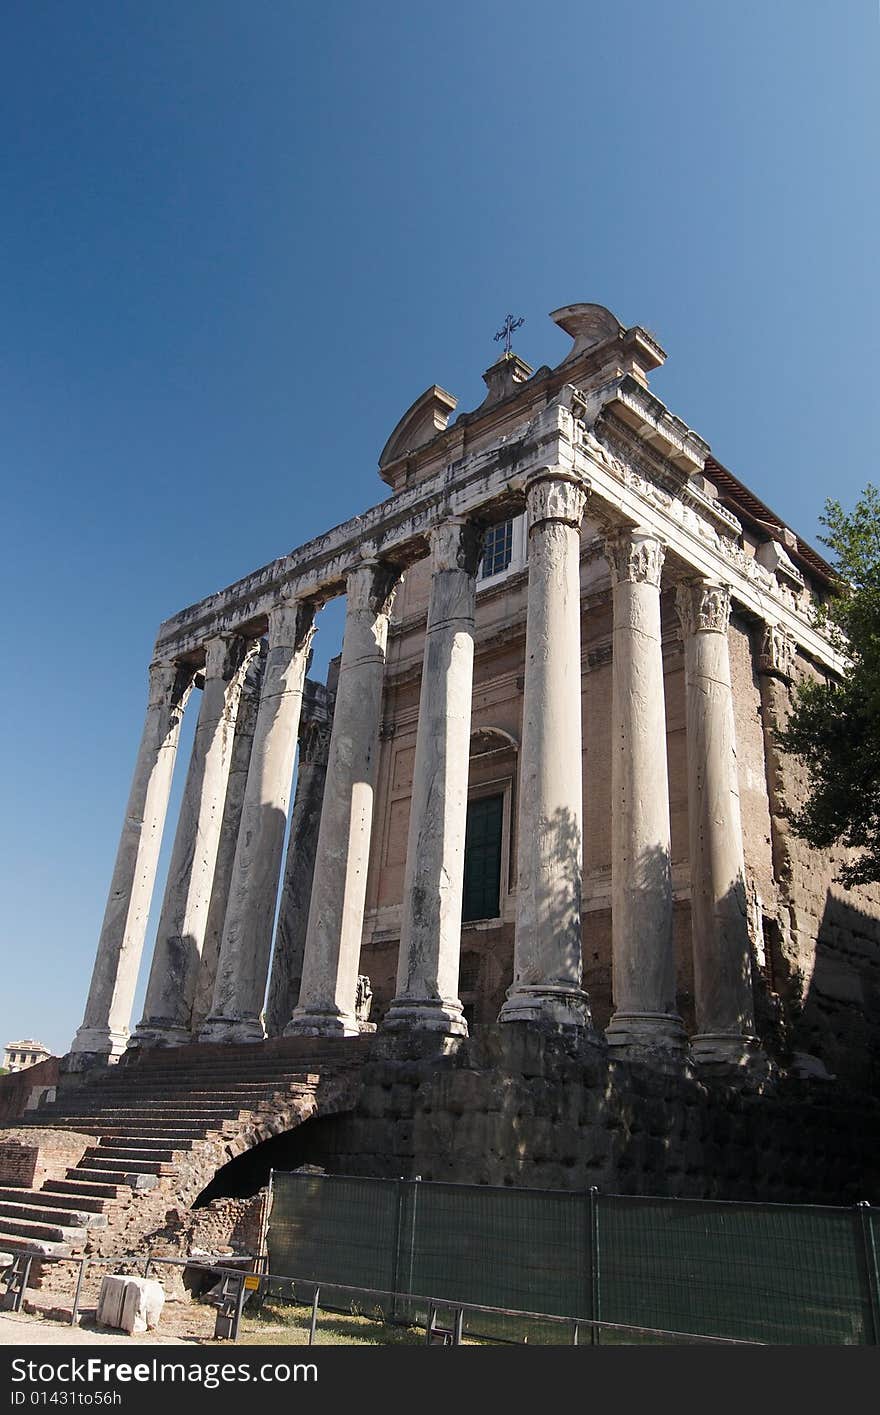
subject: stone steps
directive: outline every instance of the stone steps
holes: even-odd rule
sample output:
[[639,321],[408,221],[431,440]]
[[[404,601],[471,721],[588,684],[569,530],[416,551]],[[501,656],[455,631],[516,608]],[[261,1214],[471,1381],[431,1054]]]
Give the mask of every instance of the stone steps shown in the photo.
[[208,1165],[217,1164],[217,1142],[253,1128],[257,1117],[288,1112],[298,1098],[312,1096],[321,1081],[349,1078],[362,1066],[370,1047],[368,1039],[303,1045],[300,1039],[259,1048],[210,1045],[143,1053],[130,1062],[90,1075],[23,1120],[21,1125],[83,1132],[94,1139],[77,1164],[68,1168],[63,1179],[48,1180],[39,1190],[0,1191],[0,1231],[6,1231],[10,1245],[53,1256],[73,1257],[84,1248],[91,1228],[100,1252],[113,1252],[117,1228],[120,1243],[130,1243],[132,1233],[147,1233],[183,1165],[187,1176],[199,1172],[199,1149],[208,1141]]
[[84,1244],[87,1238],[87,1230],[82,1227],[69,1226],[58,1223],[49,1223],[4,1215],[1,1221],[3,1232],[17,1237],[75,1245]]
[[41,1240],[11,1233],[0,1224],[0,1251],[11,1251],[15,1253],[30,1253],[38,1256],[62,1258],[68,1258],[72,1256],[70,1245],[66,1242],[58,1241]]
[[39,1191],[31,1191],[29,1203],[23,1194],[22,1201],[11,1202],[0,1198],[0,1218],[4,1223],[12,1219],[51,1225],[61,1225],[65,1228],[78,1229],[85,1229],[89,1227],[106,1227],[107,1219],[105,1214],[88,1213],[71,1208],[54,1208],[41,1202],[42,1197]]
[[80,1172],[74,1169],[67,1174],[73,1173],[78,1178],[46,1181],[40,1193],[57,1193],[65,1196],[82,1195],[91,1198],[97,1198],[112,1202],[121,1200],[126,1201],[131,1198],[131,1187],[122,1183],[116,1178],[107,1182],[100,1182],[93,1178],[86,1179],[80,1176]]
[[76,1211],[99,1217],[105,1214],[110,1205],[108,1200],[83,1193],[73,1194],[56,1193],[45,1189],[30,1189],[7,1187],[0,1187],[0,1202],[19,1203],[34,1203],[61,1211]]

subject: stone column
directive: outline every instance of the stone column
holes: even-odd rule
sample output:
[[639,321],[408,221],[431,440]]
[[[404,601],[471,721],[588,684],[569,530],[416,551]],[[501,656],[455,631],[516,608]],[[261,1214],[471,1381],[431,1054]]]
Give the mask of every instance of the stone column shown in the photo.
[[129,1045],[178,1045],[190,1041],[193,1003],[200,970],[219,843],[242,681],[246,641],[235,635],[221,635],[207,641],[203,693],[170,863],[142,1018]]
[[263,1041],[265,1034],[261,1015],[263,1008],[306,665],[314,628],[314,608],[307,603],[289,601],[275,607],[269,614],[269,648],[252,749],[216,977],[211,1012],[199,1032],[200,1041]]
[[333,700],[324,685],[307,680],[303,712],[300,731],[296,790],[293,806],[266,1010],[266,1026],[269,1037],[281,1035],[299,1001],[307,928],[328,762]]
[[585,1027],[590,1025],[589,1001],[582,987],[581,894],[582,862],[582,695],[581,691],[579,529],[586,502],[586,487],[581,478],[546,468],[529,480],[527,487],[529,564],[518,826],[517,901],[513,983],[498,1019],[502,1022],[526,1021]]
[[355,1005],[370,846],[388,622],[400,571],[370,560],[351,572],[346,579],[347,611],[309,913],[299,1002],[285,1030],[285,1035],[355,1035],[359,1032]]
[[84,1018],[70,1049],[74,1053],[117,1057],[125,1050],[137,977],[150,908],[182,717],[194,674],[193,667],[160,662],[151,665],[148,708],[108,898]]
[[465,1036],[467,1032],[458,991],[474,645],[475,580],[483,539],[463,518],[452,518],[430,533],[432,576],[422,673],[404,887],[397,993],[383,1023],[385,1030],[424,1029]]
[[246,666],[239,700],[219,843],[205,931],[205,938],[191,1021],[191,1032],[195,1037],[211,1007],[236,848],[257,717],[260,691],[265,667],[265,641],[260,641]]
[[689,841],[697,1035],[691,1039],[696,1060],[744,1065],[756,1050],[741,817],[736,763],[733,707],[727,634],[730,609],[729,586],[695,579],[678,585],[677,604],[685,641]]
[[609,1044],[628,1052],[648,1048],[684,1052],[687,1038],[676,1010],[676,985],[673,940],[670,821],[660,603],[661,575],[665,552],[662,543],[647,532],[625,529],[608,536],[605,547],[613,584],[612,817],[612,970],[615,1011],[606,1034]]

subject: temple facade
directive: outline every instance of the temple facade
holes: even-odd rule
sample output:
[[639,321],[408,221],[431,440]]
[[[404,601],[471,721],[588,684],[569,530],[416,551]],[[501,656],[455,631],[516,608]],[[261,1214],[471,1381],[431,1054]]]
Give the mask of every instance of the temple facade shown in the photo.
[[[666,358],[654,337],[594,304],[571,304],[550,316],[571,341],[559,365],[533,370],[510,351],[487,371],[484,403],[451,421],[457,400],[434,385],[402,416],[379,458],[387,499],[161,624],[150,668],[147,712],[83,1022],[72,1044],[71,1066],[118,1059],[127,1049],[201,1041],[259,1043],[268,1035],[435,1034],[440,1044],[484,1022],[572,1030],[605,1040],[613,1055],[707,1070],[789,1068],[798,1074],[876,1081],[880,892],[839,886],[835,853],[810,851],[787,824],[807,785],[800,763],[783,755],[774,740],[800,678],[840,676],[845,666],[814,615],[834,583],[829,565],[712,455],[708,444],[649,391],[649,376]],[[131,1017],[184,709],[198,715],[152,957],[142,1018]],[[339,594],[347,598],[342,654],[326,686],[306,679],[317,609]]]

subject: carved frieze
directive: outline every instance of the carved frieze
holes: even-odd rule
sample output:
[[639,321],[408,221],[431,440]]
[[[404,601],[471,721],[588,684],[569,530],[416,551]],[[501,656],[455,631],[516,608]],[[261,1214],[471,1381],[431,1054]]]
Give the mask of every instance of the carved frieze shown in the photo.
[[776,676],[788,681],[793,680],[797,650],[797,645],[793,636],[780,625],[769,623],[764,626],[758,666],[760,672]]

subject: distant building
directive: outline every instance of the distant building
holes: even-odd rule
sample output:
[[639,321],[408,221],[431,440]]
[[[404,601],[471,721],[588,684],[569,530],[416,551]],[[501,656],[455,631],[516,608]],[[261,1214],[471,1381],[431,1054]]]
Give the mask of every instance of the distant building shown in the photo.
[[41,1043],[31,1039],[26,1039],[7,1044],[4,1052],[3,1067],[10,1072],[18,1072],[30,1067],[48,1058],[52,1053]]

